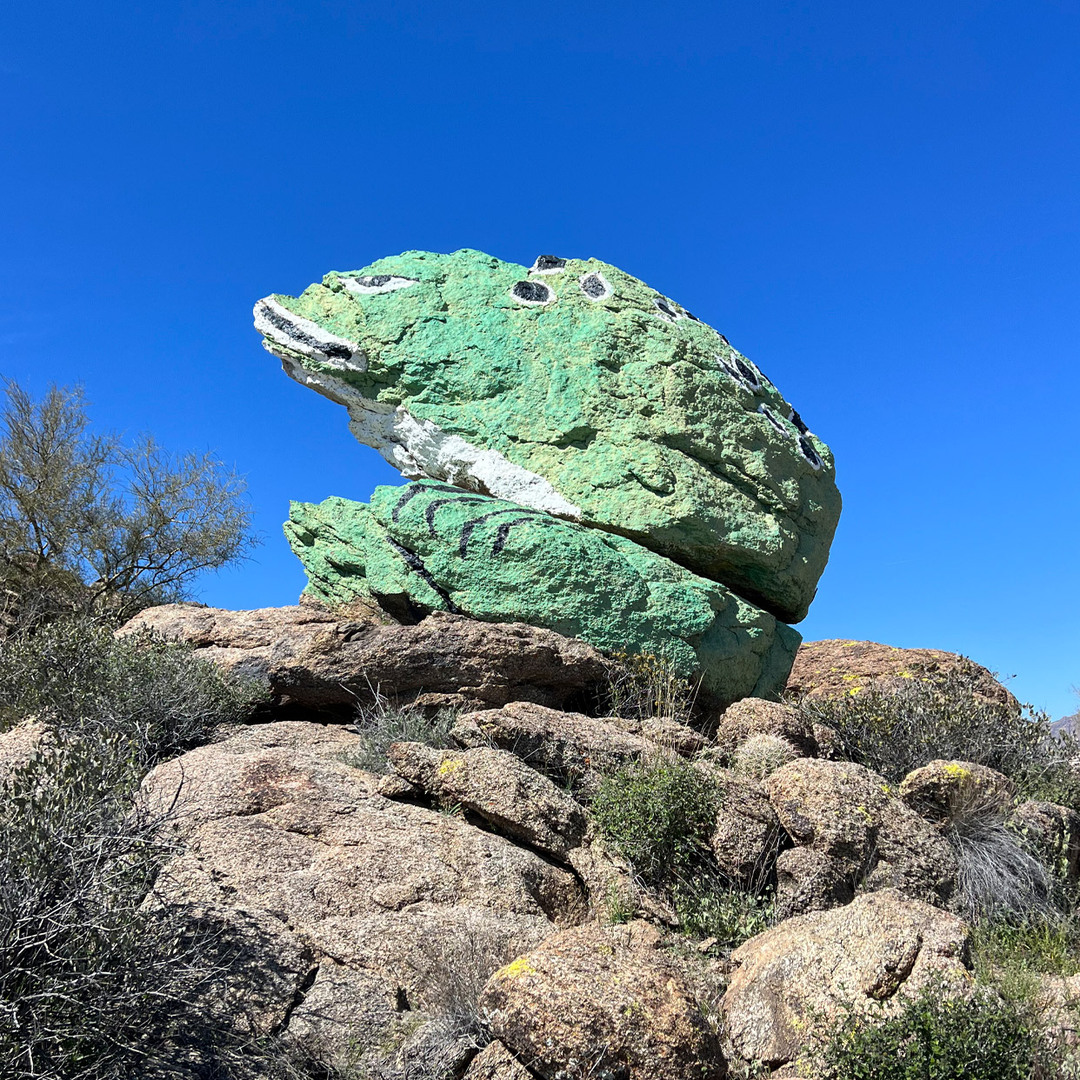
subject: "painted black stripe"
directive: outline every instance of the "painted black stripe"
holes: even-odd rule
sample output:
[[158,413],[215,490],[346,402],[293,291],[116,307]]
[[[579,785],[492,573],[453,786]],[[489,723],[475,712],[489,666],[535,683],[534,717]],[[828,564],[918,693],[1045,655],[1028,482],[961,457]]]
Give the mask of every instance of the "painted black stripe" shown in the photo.
[[408,567],[420,576],[440,597],[446,605],[446,609],[451,613],[461,615],[463,613],[452,600],[446,590],[440,586],[424,565],[419,556],[391,538],[387,537],[388,544],[402,557]]

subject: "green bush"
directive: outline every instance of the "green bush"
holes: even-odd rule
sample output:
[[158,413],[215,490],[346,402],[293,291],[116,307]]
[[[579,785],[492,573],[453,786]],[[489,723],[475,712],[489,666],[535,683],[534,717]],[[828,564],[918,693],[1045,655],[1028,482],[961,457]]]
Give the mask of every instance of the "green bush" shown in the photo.
[[1014,779],[1023,798],[1042,798],[1080,807],[1080,786],[1070,761],[1080,755],[1080,747],[1073,737],[1051,735],[1048,717],[1025,708],[1020,711],[978,695],[972,676],[959,671],[930,680],[911,680],[896,690],[864,688],[841,699],[806,700],[799,705],[811,720],[835,729],[841,739],[845,756],[878,772],[891,782],[898,782],[911,771],[935,759],[959,759],[989,766]]
[[647,884],[667,886],[692,876],[709,857],[708,839],[714,827],[719,803],[718,789],[706,774],[679,757],[658,757],[653,760],[631,764],[602,779],[590,809],[598,826]]
[[36,714],[64,739],[112,742],[118,738],[126,742],[136,780],[156,762],[187,749],[206,738],[215,725],[240,719],[254,708],[262,693],[254,684],[224,674],[217,666],[195,655],[190,647],[145,634],[116,638],[107,629],[90,621],[71,619],[44,626],[37,633],[0,640],[0,730],[25,716]]
[[735,887],[718,875],[703,872],[688,881],[675,885],[672,890],[673,905],[683,932],[699,938],[716,938],[720,944],[734,948],[767,929],[773,914],[773,905],[770,900]]
[[944,987],[930,985],[909,1001],[898,1015],[886,1016],[881,1005],[867,1013],[848,1012],[831,1032],[824,1055],[832,1080],[1030,1080],[1037,1056],[1037,1041],[1024,1010],[985,989],[976,990],[969,998],[952,997]]

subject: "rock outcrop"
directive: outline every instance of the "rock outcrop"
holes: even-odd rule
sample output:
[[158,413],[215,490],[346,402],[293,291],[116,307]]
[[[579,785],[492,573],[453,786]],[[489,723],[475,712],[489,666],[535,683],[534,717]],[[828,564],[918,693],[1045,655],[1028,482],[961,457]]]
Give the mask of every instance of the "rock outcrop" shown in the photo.
[[815,1026],[827,1026],[846,1005],[858,1009],[872,1002],[890,1002],[892,1008],[902,1007],[905,993],[917,992],[933,978],[963,994],[972,982],[967,963],[967,927],[959,918],[922,902],[905,898],[895,891],[881,891],[859,897],[844,908],[790,918],[745,943],[731,955],[738,967],[721,1002],[725,1031],[737,1053],[747,1061],[762,1062],[775,1067],[803,1056],[812,1046]]
[[606,263],[544,256],[530,270],[472,250],[447,255],[411,251],[348,273],[332,273],[297,297],[269,295],[255,307],[256,327],[291,377],[348,408],[351,431],[409,477],[434,479],[626,537],[730,589],[787,622],[804,618],[825,562],[840,508],[831,454],[758,368],[712,329],[642,282]]
[[368,505],[334,497],[318,505],[293,503],[285,532],[309,576],[308,594],[326,602],[375,601],[402,621],[417,620],[432,611],[448,611],[495,623],[521,621],[583,640],[603,650],[662,655],[678,676],[700,681],[702,695],[722,705],[746,696],[773,697],[782,690],[800,639],[797,632],[727,589],[626,538],[571,523],[512,503],[466,492],[437,481],[422,481],[403,487],[378,487]]
[[985,701],[1019,712],[1020,706],[1014,696],[984,667],[958,654],[932,649],[907,649],[865,641],[837,639],[802,643],[798,651],[786,687],[788,696],[814,699],[843,697],[870,688],[886,691],[903,687],[913,680],[935,682],[948,677],[959,676],[969,683],[973,694]]
[[310,1051],[340,1062],[355,1047],[374,1053],[390,1039],[404,1040],[451,1009],[447,994],[461,998],[456,1007],[471,1007],[489,974],[508,960],[536,946],[555,929],[579,923],[589,915],[585,893],[575,874],[456,815],[378,795],[376,778],[346,764],[359,738],[337,728],[299,722],[283,722],[248,728],[219,743],[203,746],[156,768],[144,783],[150,809],[170,810],[186,849],[166,866],[155,889],[162,902],[189,905],[264,927],[263,966],[281,973],[275,1008],[263,1002],[260,1010],[278,1027],[287,1015],[289,1035]]
[[692,985],[657,948],[660,938],[653,926],[639,922],[615,927],[585,926],[555,933],[537,947],[494,973],[480,997],[480,1010],[490,1031],[534,1074],[548,1080],[577,1076],[619,1076],[631,1080],[683,1080],[690,1075],[705,1080],[722,1077],[727,1071],[718,1038],[704,1018]]
[[320,603],[307,602],[297,606],[237,612],[182,603],[151,608],[136,615],[119,633],[128,634],[150,631],[191,644],[201,656],[236,674],[252,678],[264,685],[276,703],[291,703],[310,709],[370,703],[378,691],[401,702],[467,707],[500,706],[512,701],[531,701],[553,706],[594,701],[604,688],[611,665],[595,648],[552,632],[518,623],[488,624],[437,611],[414,627],[378,621],[368,610],[332,611]]
[[782,853],[777,860],[777,907],[780,918],[851,902],[858,887],[867,890],[896,887],[909,896],[944,903],[955,889],[957,870],[953,849],[934,827],[902,802],[879,775],[858,764],[799,758],[774,772],[763,782],[781,824],[797,847]]

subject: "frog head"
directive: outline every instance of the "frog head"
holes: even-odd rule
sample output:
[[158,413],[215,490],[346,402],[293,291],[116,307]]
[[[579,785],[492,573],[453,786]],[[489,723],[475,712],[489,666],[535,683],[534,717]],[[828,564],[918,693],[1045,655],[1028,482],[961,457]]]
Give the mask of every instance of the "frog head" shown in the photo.
[[617,267],[597,260],[540,256],[528,267],[464,249],[451,254],[411,251],[350,272],[332,272],[297,296],[271,295],[255,304],[255,321],[266,349],[280,359],[288,375],[348,408],[351,432],[411,478],[430,477],[628,536],[792,620],[803,616],[823,567],[839,510],[831,455],[757,366],[683,306]]

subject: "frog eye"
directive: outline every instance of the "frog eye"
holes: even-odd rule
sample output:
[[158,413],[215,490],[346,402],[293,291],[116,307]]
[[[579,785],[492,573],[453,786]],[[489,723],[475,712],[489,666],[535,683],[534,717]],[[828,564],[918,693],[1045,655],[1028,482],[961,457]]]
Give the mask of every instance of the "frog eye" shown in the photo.
[[418,283],[418,279],[413,279],[392,275],[381,274],[377,275],[366,275],[353,278],[343,277],[339,279],[347,291],[358,294],[368,294],[387,293],[410,287]]
[[579,280],[579,286],[588,299],[595,302],[606,298],[612,294],[612,288],[600,272],[592,272],[582,276]]
[[777,432],[788,437],[790,433],[783,423],[768,406],[763,403],[758,406],[758,411]]
[[555,299],[555,294],[546,284],[536,281],[519,281],[511,288],[511,296],[520,303],[532,306],[540,306],[548,304]]
[[814,448],[806,434],[800,434],[798,440],[799,449],[801,454],[816,472],[822,468],[823,464],[822,460]]
[[677,304],[662,297],[658,297],[653,300],[654,304],[661,316],[666,321],[674,323],[680,319],[686,317],[685,312]]
[[746,360],[733,351],[729,358],[720,353],[717,358],[730,375],[748,390],[753,393],[759,392],[762,387],[761,378],[759,373],[750,361]]
[[533,265],[528,272],[531,273],[548,274],[561,272],[566,266],[567,260],[553,255],[542,255],[537,257]]
[[804,435],[809,434],[809,429],[796,410],[792,408],[789,414],[789,421],[795,425],[800,434]]

